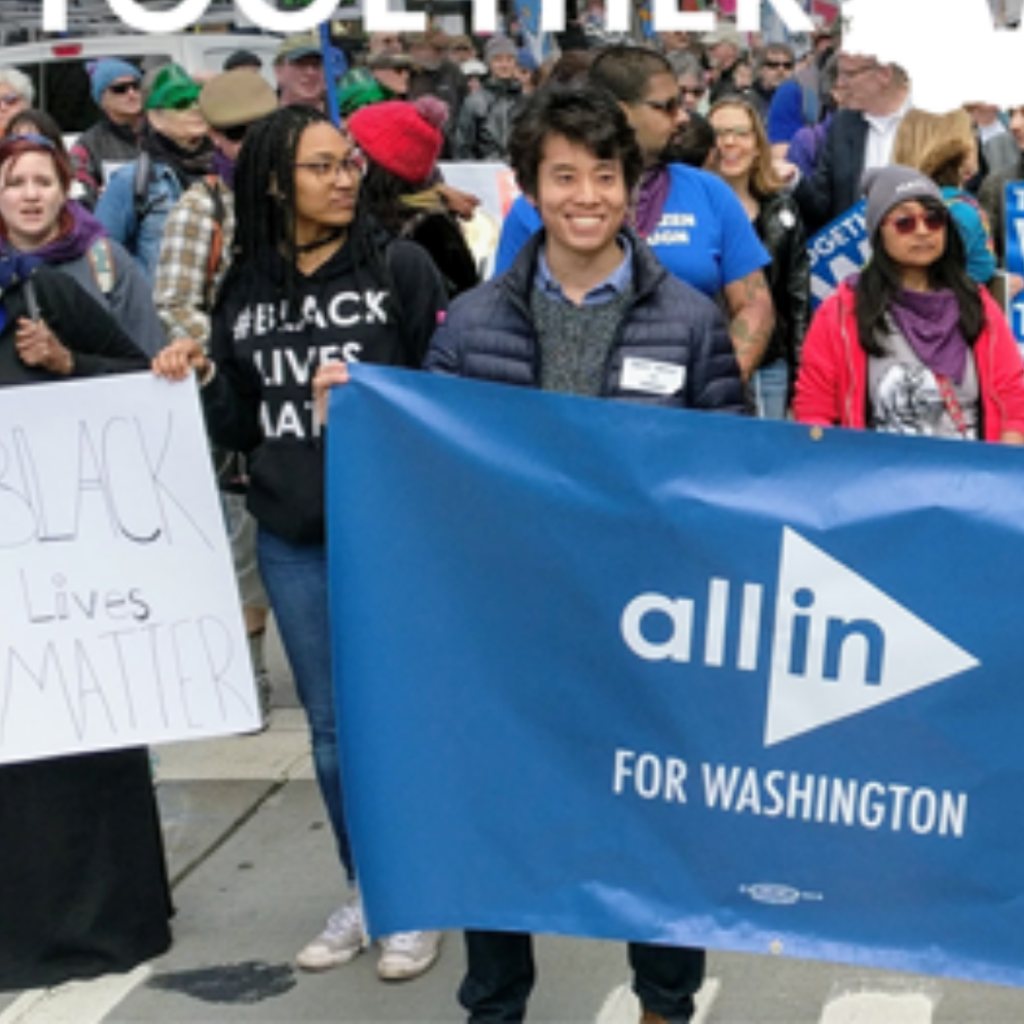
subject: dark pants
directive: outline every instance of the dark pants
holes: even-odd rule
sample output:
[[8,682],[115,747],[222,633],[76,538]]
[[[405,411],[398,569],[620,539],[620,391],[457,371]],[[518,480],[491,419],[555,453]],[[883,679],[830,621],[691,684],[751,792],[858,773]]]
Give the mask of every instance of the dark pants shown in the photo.
[[[499,1022],[514,1024],[524,1021],[527,1001],[535,980],[535,970],[531,934],[521,933],[466,931],[467,971],[459,992],[459,1000],[468,1011],[471,1024]],[[684,1024],[691,1019],[694,1008],[694,996],[703,982],[705,957],[704,950],[684,947],[629,943],[629,961],[634,973],[634,990],[644,1009],[662,1017],[671,1024]]]

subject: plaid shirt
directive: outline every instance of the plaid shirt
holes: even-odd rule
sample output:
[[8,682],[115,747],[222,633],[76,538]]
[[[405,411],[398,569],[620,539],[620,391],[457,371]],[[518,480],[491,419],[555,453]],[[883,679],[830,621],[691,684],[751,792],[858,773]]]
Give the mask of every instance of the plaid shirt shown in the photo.
[[216,225],[216,208],[206,180],[194,183],[167,216],[162,240],[154,287],[154,297],[159,315],[169,341],[187,337],[206,345],[210,334],[210,312],[214,298],[230,262],[235,223],[233,193],[222,181],[215,182],[224,207],[223,240],[220,257],[211,281],[208,268]]

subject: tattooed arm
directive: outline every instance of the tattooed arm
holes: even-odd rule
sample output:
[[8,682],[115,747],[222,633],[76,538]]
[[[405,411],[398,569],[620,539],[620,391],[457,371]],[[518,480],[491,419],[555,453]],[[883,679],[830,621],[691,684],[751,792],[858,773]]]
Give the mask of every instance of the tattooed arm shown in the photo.
[[724,293],[729,315],[729,331],[743,381],[748,380],[759,364],[770,339],[775,321],[775,314],[771,297],[763,272],[758,270],[725,286]]

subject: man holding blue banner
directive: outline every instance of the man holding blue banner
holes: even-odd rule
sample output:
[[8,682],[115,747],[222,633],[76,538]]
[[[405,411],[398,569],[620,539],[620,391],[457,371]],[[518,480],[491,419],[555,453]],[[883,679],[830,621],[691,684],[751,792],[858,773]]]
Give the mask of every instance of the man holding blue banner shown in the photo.
[[[520,186],[539,212],[544,227],[522,250],[508,273],[461,297],[433,339],[426,366],[436,372],[584,396],[617,399],[658,406],[740,413],[743,401],[741,378],[724,320],[714,303],[666,271],[639,237],[624,225],[630,194],[642,171],[642,159],[633,133],[619,105],[605,91],[589,87],[550,87],[540,90],[518,120],[511,139],[510,156]],[[467,931],[467,973],[459,994],[472,1022],[522,1022],[535,976],[531,937],[524,933]],[[644,1024],[682,1024],[692,1018],[695,994],[703,980],[704,952],[697,949],[631,942],[629,954]],[[336,364],[319,370],[314,386],[321,409],[328,385],[348,379],[344,365]]]

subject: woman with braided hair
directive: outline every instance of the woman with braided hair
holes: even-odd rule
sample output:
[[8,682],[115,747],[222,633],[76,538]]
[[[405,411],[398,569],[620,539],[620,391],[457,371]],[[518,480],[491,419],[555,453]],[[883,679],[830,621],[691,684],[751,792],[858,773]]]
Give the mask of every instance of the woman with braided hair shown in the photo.
[[[249,510],[257,521],[260,567],[309,722],[316,775],[352,892],[319,935],[298,954],[297,963],[307,970],[321,970],[348,962],[365,947],[364,924],[343,810],[332,683],[326,561],[322,438],[312,412],[311,382],[319,364],[338,360],[419,368],[445,302],[441,281],[426,254],[414,244],[394,239],[373,222],[359,201],[364,159],[350,138],[312,107],[284,107],[250,128],[240,153],[235,176],[236,229],[233,260],[213,310],[208,356],[195,341],[175,341],[154,360],[154,372],[174,380],[198,373],[210,436],[221,447],[250,454]],[[387,980],[422,974],[437,958],[439,933],[413,932],[385,937],[377,972]]]

